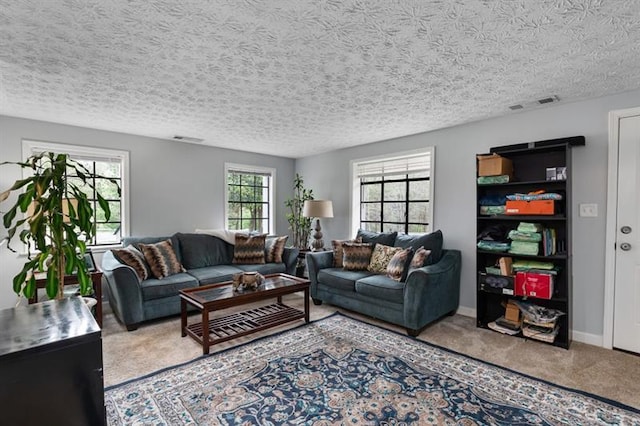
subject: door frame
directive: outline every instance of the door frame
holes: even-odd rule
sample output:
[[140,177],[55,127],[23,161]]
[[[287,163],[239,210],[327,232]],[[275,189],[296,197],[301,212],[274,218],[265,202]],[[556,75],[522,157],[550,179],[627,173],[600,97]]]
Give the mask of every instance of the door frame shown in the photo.
[[604,314],[603,323],[603,340],[602,346],[609,349],[613,349],[614,317],[615,273],[615,258],[616,252],[615,248],[617,229],[616,221],[617,217],[618,191],[618,163],[619,141],[619,121],[623,118],[640,115],[640,107],[610,111],[609,116],[608,172],[606,229],[605,248]]

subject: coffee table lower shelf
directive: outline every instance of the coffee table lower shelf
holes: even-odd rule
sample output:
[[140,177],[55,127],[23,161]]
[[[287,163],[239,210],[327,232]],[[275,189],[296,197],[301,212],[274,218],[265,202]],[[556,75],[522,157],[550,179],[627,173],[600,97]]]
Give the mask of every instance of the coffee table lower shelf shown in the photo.
[[[281,303],[273,304],[209,320],[209,345],[215,344],[253,333],[292,321],[305,318],[305,313],[297,309],[285,305]],[[187,325],[186,332],[199,342],[203,343],[203,326],[202,322]]]

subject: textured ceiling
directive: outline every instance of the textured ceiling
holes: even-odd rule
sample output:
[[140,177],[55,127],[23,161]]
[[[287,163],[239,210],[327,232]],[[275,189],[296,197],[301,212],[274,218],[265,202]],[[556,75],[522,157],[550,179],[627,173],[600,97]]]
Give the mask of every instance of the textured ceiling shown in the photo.
[[412,134],[509,113],[508,106],[554,95],[567,102],[640,88],[640,0],[435,0],[423,1],[323,0],[239,0],[219,1],[131,0],[0,0],[0,114],[164,138],[181,135],[203,138],[204,144],[291,157],[297,157]]

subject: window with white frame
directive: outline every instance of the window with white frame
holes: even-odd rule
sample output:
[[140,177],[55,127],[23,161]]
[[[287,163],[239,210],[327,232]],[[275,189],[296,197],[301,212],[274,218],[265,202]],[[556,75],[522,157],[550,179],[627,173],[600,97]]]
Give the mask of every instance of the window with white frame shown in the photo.
[[225,163],[225,224],[227,230],[241,230],[272,234],[275,233],[274,218],[273,213],[274,209],[275,177],[276,170],[271,168]]
[[[83,184],[77,176],[69,175],[68,178],[86,191],[87,198],[92,204],[94,214],[93,221],[96,227],[96,233],[93,240],[87,243],[91,246],[96,247],[120,244],[122,237],[127,235],[128,229],[128,202],[127,204],[129,165],[129,153],[125,151],[54,143],[31,141],[24,140],[23,145],[23,158],[25,159],[34,154],[45,152],[53,152],[57,154],[68,154],[70,158],[83,166],[92,173],[91,182],[93,188]],[[108,221],[98,205],[96,190],[109,204],[111,215]],[[116,185],[112,180],[120,187],[120,194]]]
[[402,153],[381,157],[363,159],[352,161],[353,188],[352,193],[352,227],[354,232],[359,228],[375,232],[424,233],[431,232],[433,225],[433,179],[434,147],[421,150]]

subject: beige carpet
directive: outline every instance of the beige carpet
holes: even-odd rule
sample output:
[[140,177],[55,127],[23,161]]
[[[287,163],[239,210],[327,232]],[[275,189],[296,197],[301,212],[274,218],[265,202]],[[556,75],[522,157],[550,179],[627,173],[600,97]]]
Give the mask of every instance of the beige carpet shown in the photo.
[[[575,342],[567,350],[532,341],[501,335],[492,331],[475,328],[475,318],[455,315],[432,324],[420,334],[419,339],[501,366],[564,386],[581,390],[618,401],[640,409],[640,356],[610,350]],[[137,331],[127,332],[107,308],[104,319],[103,340],[105,386],[109,386],[180,363],[202,356],[202,347],[189,337],[180,337],[180,317],[169,318],[144,324]],[[212,348],[212,352],[250,341],[258,337],[298,326],[303,322],[299,321],[250,336],[233,340]],[[316,306],[311,304],[311,320],[323,318],[340,309],[328,305]],[[339,310],[347,315],[398,331],[403,329],[344,310]],[[303,300],[301,295],[291,295],[284,298],[285,303],[302,309]],[[189,320],[194,321],[198,318],[192,316]]]

